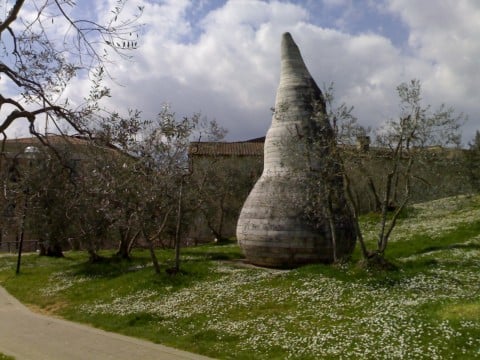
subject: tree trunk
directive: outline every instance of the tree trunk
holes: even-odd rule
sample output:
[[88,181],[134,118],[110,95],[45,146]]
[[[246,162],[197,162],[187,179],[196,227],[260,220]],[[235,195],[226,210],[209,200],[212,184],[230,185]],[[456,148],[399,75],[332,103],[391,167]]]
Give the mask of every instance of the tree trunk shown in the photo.
[[326,199],[327,201],[326,208],[327,218],[328,220],[331,238],[332,248],[332,254],[333,262],[336,263],[338,259],[337,258],[337,242],[335,225],[332,204],[332,200],[331,193],[325,184]]
[[163,219],[162,223],[161,223],[157,233],[153,236],[150,236],[148,231],[144,228],[142,231],[143,236],[148,245],[149,250],[152,262],[154,267],[155,273],[159,275],[161,272],[160,266],[157,258],[155,252],[153,241],[154,238],[159,237],[166,225],[169,215],[172,210],[171,208],[166,211],[166,212]]
[[383,252],[379,250],[386,248],[386,242],[387,240],[385,236],[385,232],[387,223],[387,218],[388,206],[390,202],[390,197],[392,181],[394,175],[396,170],[388,173],[386,183],[384,197],[382,205],[381,220],[381,224],[380,232],[378,236],[377,247],[378,251],[383,255]]
[[158,259],[156,256],[154,247],[153,240],[150,238],[145,234],[144,234],[146,242],[147,241],[150,254],[151,258],[154,268],[156,274],[160,274],[161,272],[160,266],[158,260]]
[[216,240],[217,244],[218,243],[226,242],[228,239],[224,237],[223,236],[220,232],[216,230],[216,228],[208,218],[207,221],[207,225],[209,229],[214,236]]
[[123,260],[130,260],[130,250],[129,252],[130,246],[129,236],[130,232],[129,229],[119,229],[120,237],[119,247],[118,248],[116,254],[115,252],[115,257],[116,257]]
[[182,175],[180,186],[179,195],[178,207],[177,220],[175,235],[175,272],[178,273],[180,269],[180,232],[182,213],[182,201],[183,185],[184,179]]
[[357,239],[359,242],[361,249],[362,257],[367,260],[369,256],[369,252],[364,241],[360,226],[359,225],[358,215],[359,215],[358,207],[358,203],[354,201],[349,177],[344,173],[344,183],[346,196],[353,215],[353,221],[356,233]]
[[137,232],[133,238],[132,236],[132,238],[128,245],[128,254],[131,254],[131,252],[136,243],[136,242],[141,231],[137,231]]
[[93,249],[88,249],[89,258],[89,262],[93,264],[94,263],[98,263],[103,261],[104,259],[105,258],[97,254],[97,252]]
[[43,256],[60,258],[64,257],[63,250],[61,245],[57,243],[52,244],[54,245],[48,244],[46,246],[45,242],[40,242],[39,245],[39,256]]
[[388,228],[383,236],[383,240],[381,246],[379,246],[379,253],[382,254],[384,253],[390,236],[396,224],[397,219],[401,212],[407,204],[410,198],[411,186],[410,179],[413,162],[413,158],[410,157],[407,167],[405,179],[405,196],[401,204],[397,207],[393,216],[391,220]]
[[219,237],[217,238],[218,240],[218,242],[225,242],[227,239],[222,235],[223,233],[224,222],[225,216],[225,199],[226,195],[225,192],[222,196],[220,204],[220,216],[218,228],[218,233]]
[[367,182],[368,180],[368,186],[374,197],[374,203],[375,201],[374,207],[374,211],[377,212],[382,206],[382,204],[379,197],[375,186],[373,181],[371,177],[369,175]]

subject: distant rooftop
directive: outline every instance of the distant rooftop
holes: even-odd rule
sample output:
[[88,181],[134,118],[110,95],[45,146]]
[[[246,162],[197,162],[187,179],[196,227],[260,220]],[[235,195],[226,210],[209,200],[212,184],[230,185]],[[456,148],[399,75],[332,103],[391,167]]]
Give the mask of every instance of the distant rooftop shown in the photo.
[[244,141],[236,142],[192,142],[189,147],[189,155],[212,156],[263,156],[263,152],[265,137],[260,137]]
[[[48,134],[46,135],[42,135],[42,139],[44,143],[58,150],[63,149],[68,149],[69,152],[74,151],[77,155],[81,152],[81,149],[86,149],[92,145],[92,139],[83,135],[70,135]],[[5,141],[4,156],[11,157],[23,152],[30,147],[42,149],[45,145],[38,138],[34,136],[18,138],[7,138]],[[111,144],[101,144],[100,148],[118,151],[118,148]],[[3,140],[0,137],[0,148]]]
[[[52,145],[65,144],[82,145],[86,145],[89,143],[89,139],[87,137],[80,135],[66,135],[50,134],[45,135],[47,136],[42,136],[42,139],[48,144]],[[31,137],[17,138],[9,138],[5,141],[7,145],[19,144],[26,145],[34,145],[36,144],[41,145],[41,141],[35,136],[29,136]],[[2,141],[0,138],[0,143]]]

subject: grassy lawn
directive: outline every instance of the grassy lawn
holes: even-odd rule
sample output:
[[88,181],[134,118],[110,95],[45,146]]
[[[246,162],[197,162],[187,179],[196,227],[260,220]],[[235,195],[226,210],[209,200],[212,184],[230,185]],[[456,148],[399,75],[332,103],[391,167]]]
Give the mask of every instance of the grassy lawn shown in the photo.
[[[311,265],[288,271],[242,267],[234,260],[242,257],[235,244],[203,246],[183,250],[183,273],[174,277],[164,274],[155,276],[147,252],[135,251],[133,261],[88,265],[84,253],[67,253],[65,259],[41,258],[35,255],[25,256],[21,276],[14,276],[15,257],[0,257],[0,283],[21,300],[40,311],[51,313],[113,331],[144,338],[160,343],[222,359],[339,359],[467,359],[480,358],[480,196],[444,199],[416,206],[406,211],[394,233],[388,251],[391,260],[399,266],[399,271],[374,273],[361,269],[357,264],[358,252],[351,263],[339,266]],[[369,242],[375,242],[376,215],[363,217],[362,225]],[[164,266],[174,257],[171,251],[158,251]]]
[[0,360],[14,360],[14,357],[8,356],[4,354],[0,353]]

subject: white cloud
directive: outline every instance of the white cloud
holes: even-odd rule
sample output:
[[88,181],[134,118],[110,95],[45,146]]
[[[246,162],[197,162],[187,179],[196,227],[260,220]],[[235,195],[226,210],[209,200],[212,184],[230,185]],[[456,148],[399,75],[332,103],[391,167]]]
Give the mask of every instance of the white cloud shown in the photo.
[[[341,26],[331,28],[311,22],[318,14],[308,12],[308,0],[303,4],[283,1],[231,0],[216,8],[208,10],[209,3],[202,0],[172,0],[156,2],[144,1],[134,3],[146,6],[141,21],[147,24],[146,31],[140,40],[142,46],[134,52],[135,62],[117,62],[109,68],[117,83],[111,83],[114,97],[108,100],[108,105],[117,110],[138,108],[151,117],[159,111],[163,103],[170,103],[178,115],[188,115],[199,111],[210,118],[215,118],[230,131],[229,139],[242,139],[264,135],[271,121],[270,109],[273,105],[280,69],[280,42],[282,33],[288,31],[292,33],[312,74],[320,86],[334,81],[338,100],[354,106],[361,123],[375,126],[397,114],[398,104],[395,88],[400,83],[417,77],[424,84],[424,99],[435,106],[444,101],[471,115],[472,121],[467,133],[477,126],[478,106],[475,94],[480,75],[477,66],[480,55],[480,4],[474,0],[450,0],[431,2],[421,2],[414,0],[387,0],[377,4],[378,17],[385,11],[389,11],[389,15],[400,18],[409,32],[408,44],[402,48],[384,36],[370,32],[347,33]],[[348,22],[350,17],[351,1],[328,0],[323,3],[333,8],[345,7],[345,12],[340,15],[341,21]],[[86,92],[88,87],[80,81],[70,90],[71,94]],[[108,15],[108,6],[103,6],[96,11]],[[199,19],[191,19],[192,10],[198,16],[206,14]],[[374,4],[369,0],[369,9],[375,9]],[[127,13],[136,11],[133,6]]]
[[[273,105],[279,70],[279,45],[280,33],[307,20],[308,14],[305,10],[297,6],[278,2],[266,3],[262,1],[230,1],[222,7],[211,12],[200,22],[201,33],[195,42],[184,42],[177,36],[170,36],[169,31],[174,25],[165,30],[165,25],[159,20],[163,15],[164,7],[156,5],[146,5],[145,13],[149,14],[148,19],[158,19],[148,24],[150,29],[143,39],[143,45],[136,56],[137,62],[116,68],[117,78],[127,87],[121,91],[122,103],[130,107],[144,105],[147,113],[158,111],[162,102],[170,102],[177,111],[188,114],[199,111],[209,117],[215,118],[231,130],[231,136],[254,136],[264,133],[270,120],[269,108]],[[145,92],[142,99],[124,93],[132,88],[143,89],[147,88],[152,91]],[[184,29],[187,22],[185,11],[178,11],[176,20]]]
[[480,126],[478,104],[475,94],[477,93],[480,80],[479,62],[480,54],[480,26],[480,2],[473,0],[444,0],[433,3],[410,0],[389,0],[389,7],[390,11],[397,13],[408,26],[410,30],[409,43],[412,54],[416,61],[424,64],[425,72],[419,72],[416,76],[423,81],[426,100],[436,104],[444,102],[470,114],[470,121],[465,130],[466,136],[473,134],[474,130]]
[[324,5],[332,7],[336,7],[343,6],[347,5],[349,2],[349,0],[323,0]]

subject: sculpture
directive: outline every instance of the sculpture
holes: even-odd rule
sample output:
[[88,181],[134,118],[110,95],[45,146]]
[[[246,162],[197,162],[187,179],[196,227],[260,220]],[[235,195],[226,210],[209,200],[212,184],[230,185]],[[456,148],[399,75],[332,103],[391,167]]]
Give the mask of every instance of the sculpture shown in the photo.
[[[248,261],[257,265],[271,267],[295,267],[306,263],[325,262],[351,254],[355,245],[356,236],[350,212],[346,204],[343,192],[343,180],[341,175],[334,175],[324,179],[326,173],[335,174],[338,170],[336,161],[332,161],[334,142],[334,133],[327,116],[323,95],[310,74],[304,63],[299,50],[289,33],[285,33],[282,38],[281,53],[281,75],[275,103],[275,111],[265,140],[263,173],[250,193],[241,211],[237,225],[237,239]],[[306,212],[310,205],[306,186],[325,183],[327,180],[329,191],[328,200],[334,199],[329,218],[325,215],[312,220]]]

